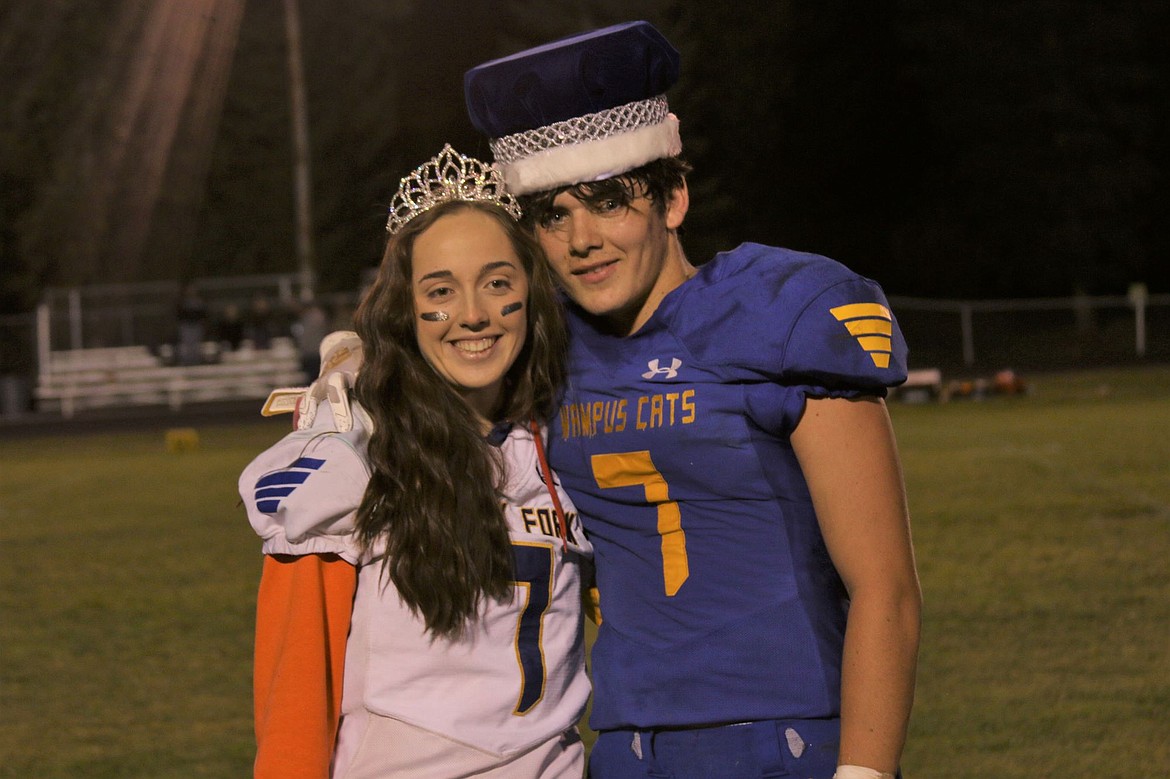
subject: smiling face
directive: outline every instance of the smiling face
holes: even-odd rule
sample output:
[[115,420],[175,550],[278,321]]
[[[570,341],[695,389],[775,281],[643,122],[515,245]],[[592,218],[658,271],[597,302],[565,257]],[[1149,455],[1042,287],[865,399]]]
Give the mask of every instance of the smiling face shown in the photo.
[[498,222],[483,212],[468,208],[441,217],[415,239],[411,259],[411,275],[416,321],[416,338],[421,353],[436,372],[449,382],[483,419],[490,422],[500,404],[505,376],[524,347],[527,330],[528,277],[510,239]]
[[643,194],[627,199],[617,197],[583,201],[570,191],[560,192],[540,220],[536,231],[543,250],[564,289],[575,302],[591,314],[603,318],[613,330],[623,335],[634,332],[649,318],[663,297],[686,279],[686,266],[674,231],[681,225],[687,209],[686,189],[679,191],[659,208]]

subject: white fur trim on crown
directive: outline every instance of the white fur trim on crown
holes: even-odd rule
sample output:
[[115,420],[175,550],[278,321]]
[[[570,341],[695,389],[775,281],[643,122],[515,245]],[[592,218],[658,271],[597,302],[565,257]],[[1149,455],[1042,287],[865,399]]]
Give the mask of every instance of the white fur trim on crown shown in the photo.
[[507,191],[514,195],[528,194],[571,184],[597,181],[619,175],[654,160],[677,155],[682,151],[678,118],[669,113],[663,122],[600,139],[548,149],[510,163],[496,163],[496,167],[504,174]]

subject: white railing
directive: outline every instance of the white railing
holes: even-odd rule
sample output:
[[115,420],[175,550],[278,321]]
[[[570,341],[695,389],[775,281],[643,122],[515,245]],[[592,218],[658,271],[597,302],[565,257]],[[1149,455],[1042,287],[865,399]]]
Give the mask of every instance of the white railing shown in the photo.
[[274,339],[269,349],[259,350],[246,346],[236,351],[219,353],[217,343],[205,342],[204,351],[212,360],[198,365],[168,365],[144,346],[108,347],[50,352],[40,371],[33,395],[39,410],[58,412],[69,418],[80,410],[143,405],[164,405],[175,411],[194,402],[265,398],[275,387],[302,385],[305,380],[296,351],[290,338]]

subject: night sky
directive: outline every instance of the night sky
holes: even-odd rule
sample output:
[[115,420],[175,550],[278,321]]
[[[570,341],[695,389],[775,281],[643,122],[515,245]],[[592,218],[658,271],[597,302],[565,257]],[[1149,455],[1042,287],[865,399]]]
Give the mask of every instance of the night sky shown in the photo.
[[[954,298],[1020,297],[1123,293],[1134,280],[1170,292],[1167,257],[1167,48],[1155,33],[1167,26],[1166,2],[1041,0],[1027,3],[873,0],[869,2],[595,3],[585,13],[574,3],[351,0],[303,0],[300,5],[309,124],[314,261],[321,289],[350,290],[380,255],[385,206],[399,178],[449,141],[466,154],[490,154],[463,112],[462,73],[481,61],[583,29],[640,17],[654,22],[683,54],[683,75],[667,96],[681,120],[685,155],[695,167],[684,247],[696,264],[747,239],[827,254],[878,280],[893,294]],[[0,78],[7,96],[0,146],[2,189],[1,312],[26,310],[44,286],[295,271],[293,177],[285,19],[280,3],[199,0],[82,4],[20,0],[0,9]]]

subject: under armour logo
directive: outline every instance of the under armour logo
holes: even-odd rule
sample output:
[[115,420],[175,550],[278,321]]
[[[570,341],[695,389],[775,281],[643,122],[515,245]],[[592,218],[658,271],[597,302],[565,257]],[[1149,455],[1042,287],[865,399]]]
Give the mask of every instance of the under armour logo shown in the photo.
[[670,367],[660,367],[658,358],[648,361],[648,371],[642,374],[642,378],[649,379],[656,377],[654,376],[662,375],[666,378],[675,378],[678,374],[678,370],[682,365],[682,361],[677,358],[672,358]]

